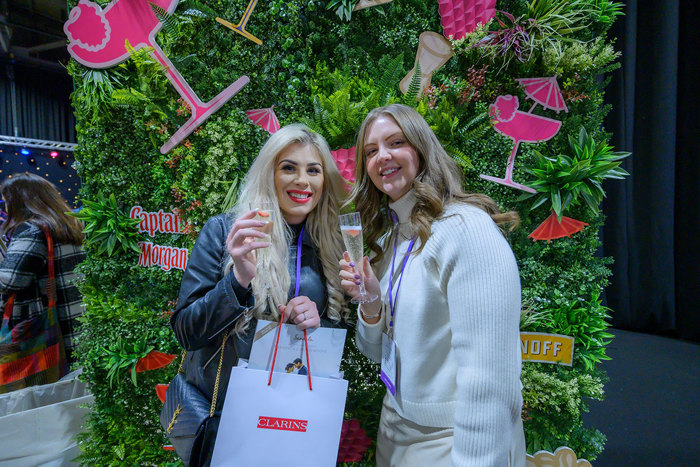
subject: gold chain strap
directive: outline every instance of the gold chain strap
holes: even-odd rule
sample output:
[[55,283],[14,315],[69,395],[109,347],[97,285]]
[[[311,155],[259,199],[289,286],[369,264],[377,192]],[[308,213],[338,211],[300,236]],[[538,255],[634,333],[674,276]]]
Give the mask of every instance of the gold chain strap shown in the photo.
[[179,403],[168,426],[167,431],[168,434],[171,434],[175,424],[177,416],[178,416],[182,409],[181,405]]
[[183,373],[182,369],[187,352],[188,351],[184,350],[183,351],[180,364],[177,373],[180,374],[178,373]]
[[[210,417],[213,416],[216,408],[216,404],[218,396],[219,386],[222,364],[223,364],[224,350],[229,331],[228,330],[224,332],[219,363],[215,383],[210,410]],[[181,405],[179,403],[168,426],[167,431],[169,435],[172,431],[176,422],[177,417],[180,413],[182,409]],[[182,355],[181,361],[178,369],[178,373],[182,373],[182,368],[187,351],[185,350]]]
[[219,386],[221,371],[224,355],[224,348],[226,341],[228,337],[228,329],[224,334],[222,343],[220,359],[218,367],[214,390],[212,397],[212,403],[210,409],[210,416],[211,418],[214,414],[216,406],[216,402],[218,397]]

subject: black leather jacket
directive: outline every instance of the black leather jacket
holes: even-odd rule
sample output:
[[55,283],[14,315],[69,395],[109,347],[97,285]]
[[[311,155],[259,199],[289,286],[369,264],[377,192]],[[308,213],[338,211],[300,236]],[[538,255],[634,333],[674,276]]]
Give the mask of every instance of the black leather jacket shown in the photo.
[[[191,254],[182,280],[177,307],[171,318],[171,325],[178,341],[187,352],[183,368],[186,380],[195,386],[211,400],[219,361],[219,353],[225,329],[231,329],[246,307],[252,306],[254,301],[251,287],[244,288],[236,280],[232,271],[223,276],[222,269],[228,258],[225,242],[234,220],[230,215],[222,214],[209,219],[201,231]],[[308,297],[317,304],[323,327],[337,327],[334,323],[325,317],[327,301],[325,281],[317,251],[306,230],[302,242],[301,280],[299,295]],[[238,357],[248,359],[255,329],[255,321],[246,336],[238,337],[231,331],[225,347],[216,413],[221,413],[232,366],[237,364]],[[289,269],[292,281],[288,297],[293,298],[296,272],[296,253],[298,233],[302,226],[291,226],[295,232],[290,249]]]

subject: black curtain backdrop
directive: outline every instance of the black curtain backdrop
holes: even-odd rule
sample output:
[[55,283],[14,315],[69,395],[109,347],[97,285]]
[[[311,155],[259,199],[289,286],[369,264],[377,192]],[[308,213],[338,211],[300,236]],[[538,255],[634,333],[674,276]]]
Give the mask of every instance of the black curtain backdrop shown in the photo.
[[4,181],[7,177],[17,173],[30,172],[45,178],[54,184],[70,207],[74,208],[78,206],[78,192],[81,186],[80,180],[75,170],[72,166],[74,162],[74,156],[72,152],[62,151],[57,151],[58,155],[54,157],[50,156],[52,151],[30,148],[27,155],[23,154],[20,147],[0,144],[0,182]]
[[73,115],[69,96],[73,89],[72,80],[68,74],[49,70],[32,68],[20,63],[10,63],[5,56],[0,61],[0,135],[15,136],[12,113],[11,96],[11,83],[14,79],[17,110],[18,137],[66,142],[75,142],[75,120]]
[[670,335],[700,342],[700,273],[696,243],[700,234],[698,148],[700,140],[698,79],[700,36],[697,20],[700,14],[700,1],[629,0],[624,15],[615,25],[612,33],[617,37],[616,49],[622,52],[622,68],[613,73],[606,99],[614,107],[606,120],[606,128],[613,133],[612,144],[618,149],[634,153],[622,165],[632,176],[622,182],[614,180],[604,185],[608,196],[602,208],[608,217],[603,233],[604,255],[614,257],[613,276],[606,292],[607,303],[613,310],[613,323],[616,328]]

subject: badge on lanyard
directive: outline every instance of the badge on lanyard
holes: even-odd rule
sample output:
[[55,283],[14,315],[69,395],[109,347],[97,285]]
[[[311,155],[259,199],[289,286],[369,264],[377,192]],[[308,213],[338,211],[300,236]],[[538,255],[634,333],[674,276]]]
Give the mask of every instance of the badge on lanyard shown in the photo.
[[394,340],[385,332],[382,335],[382,348],[381,371],[380,376],[381,380],[385,385],[390,393],[394,396],[396,395],[396,345]]
[[397,346],[393,338],[394,317],[396,309],[396,302],[404,271],[409,257],[415,242],[415,236],[411,239],[409,246],[404,258],[399,277],[395,295],[392,294],[393,282],[393,275],[394,271],[398,240],[398,232],[394,242],[394,248],[390,273],[388,289],[388,293],[390,313],[389,327],[388,332],[382,333],[382,354],[380,378],[392,395],[396,396],[397,378]]

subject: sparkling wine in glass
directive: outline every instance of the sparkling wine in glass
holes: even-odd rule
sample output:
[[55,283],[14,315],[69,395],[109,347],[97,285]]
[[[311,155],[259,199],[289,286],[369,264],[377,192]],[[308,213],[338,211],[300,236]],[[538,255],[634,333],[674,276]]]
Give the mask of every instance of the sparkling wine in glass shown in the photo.
[[339,222],[343,240],[351,260],[355,265],[354,269],[356,274],[360,275],[360,295],[352,299],[350,303],[367,303],[376,300],[378,296],[368,294],[365,288],[362,267],[364,256],[362,229],[359,211],[352,213],[339,216]]
[[250,205],[250,210],[255,210],[256,212],[254,220],[266,222],[264,226],[256,229],[266,234],[266,238],[262,238],[259,240],[270,242],[274,224],[274,207],[273,203],[258,203]]
[[[275,206],[274,203],[266,202],[261,202],[257,203],[251,203],[248,209],[256,211],[254,218],[254,220],[262,221],[266,223],[264,226],[254,229],[266,234],[265,238],[255,239],[259,241],[271,242],[271,236],[273,231]],[[269,272],[270,254],[270,247],[265,248],[260,248],[256,250],[257,265],[262,266]],[[269,284],[267,280],[263,280],[263,288],[269,288]]]

